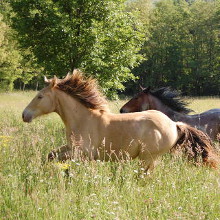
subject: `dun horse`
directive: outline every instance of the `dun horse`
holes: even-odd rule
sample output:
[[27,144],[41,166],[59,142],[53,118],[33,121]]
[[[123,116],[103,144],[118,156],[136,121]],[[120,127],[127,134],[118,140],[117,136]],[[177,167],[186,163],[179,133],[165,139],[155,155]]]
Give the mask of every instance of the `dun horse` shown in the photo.
[[187,114],[193,110],[186,108],[187,103],[182,99],[177,91],[172,91],[168,88],[164,87],[153,91],[149,89],[151,88],[142,89],[142,91],[136,95],[121,108],[120,111],[121,113],[138,112],[146,110],[150,110],[154,109],[162,112],[174,121],[180,121],[188,124],[207,133],[211,138],[213,140],[220,140],[220,109],[211,109],[200,114],[190,115]]
[[109,111],[106,100],[99,91],[97,83],[94,79],[85,77],[79,70],[75,70],[73,74],[63,79],[54,78],[46,81],[49,85],[40,91],[25,109],[22,115],[24,122],[30,122],[36,117],[53,112],[56,112],[61,118],[65,125],[66,129],[67,145],[61,147],[57,150],[51,152],[48,156],[50,160],[57,158],[62,161],[73,158],[77,148],[84,155],[90,159],[109,160],[119,160],[128,156],[132,159],[139,157],[146,169],[153,168],[156,159],[167,152],[172,148],[180,145],[187,150],[189,148],[188,153],[189,157],[196,159],[201,157],[204,164],[214,168],[218,166],[219,162],[208,137],[200,131],[185,124],[174,122],[161,112],[153,110],[149,111],[125,114],[114,114]]

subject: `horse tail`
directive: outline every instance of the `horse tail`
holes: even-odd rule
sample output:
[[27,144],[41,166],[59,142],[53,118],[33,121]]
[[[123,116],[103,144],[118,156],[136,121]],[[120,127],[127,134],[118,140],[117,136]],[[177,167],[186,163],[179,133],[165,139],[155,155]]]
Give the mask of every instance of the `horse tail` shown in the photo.
[[197,163],[195,164],[200,164],[201,162],[207,166],[214,168],[218,167],[220,163],[218,154],[215,151],[214,147],[208,135],[207,135],[203,132],[191,126],[181,122],[177,122],[176,124],[179,135],[179,140],[178,138],[177,142],[173,148],[185,149],[184,150],[184,151],[187,155],[189,160],[190,159],[195,159],[193,160]]

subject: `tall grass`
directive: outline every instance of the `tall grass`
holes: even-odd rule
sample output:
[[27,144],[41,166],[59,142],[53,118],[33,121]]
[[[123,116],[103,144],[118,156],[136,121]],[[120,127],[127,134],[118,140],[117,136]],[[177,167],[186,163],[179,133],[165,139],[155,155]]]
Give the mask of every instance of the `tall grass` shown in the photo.
[[[219,172],[205,167],[197,167],[188,163],[184,159],[167,154],[160,161],[158,165],[150,176],[144,175],[138,160],[116,163],[96,161],[67,161],[65,165],[55,162],[46,162],[47,154],[53,149],[66,143],[64,127],[59,117],[53,113],[35,120],[30,124],[22,123],[21,114],[23,109],[33,96],[34,92],[18,93],[0,94],[0,219],[101,219],[118,219],[122,220],[135,219],[220,219],[220,179]],[[195,99],[189,106],[196,111],[203,111],[202,106],[210,103],[209,108],[220,107],[215,105],[220,99],[207,98],[204,102],[200,99]],[[123,101],[109,103],[112,111],[117,112],[122,105]]]

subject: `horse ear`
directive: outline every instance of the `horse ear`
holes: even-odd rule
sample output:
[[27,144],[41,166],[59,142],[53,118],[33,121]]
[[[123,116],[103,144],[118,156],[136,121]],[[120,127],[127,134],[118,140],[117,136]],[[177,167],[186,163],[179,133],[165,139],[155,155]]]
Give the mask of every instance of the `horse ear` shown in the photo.
[[54,74],[54,78],[53,78],[51,86],[53,87],[57,85],[58,81],[58,79]]
[[48,81],[50,87],[52,88],[56,86],[58,82],[58,79],[55,75],[54,78],[49,80]]
[[45,75],[44,77],[44,81],[46,84],[50,84],[50,80],[48,80],[48,79]]
[[68,72],[64,79],[65,80],[69,78],[70,78],[71,74],[72,73]]
[[140,85],[139,86],[139,87],[142,92],[145,88]]
[[151,89],[151,87],[149,86],[143,90],[144,93],[148,93]]
[[74,69],[73,71],[73,75],[77,73],[78,71],[78,69]]
[[52,87],[56,86],[56,84],[58,83],[58,79],[55,75],[53,79],[48,79],[45,75],[44,77],[44,82],[52,88]]

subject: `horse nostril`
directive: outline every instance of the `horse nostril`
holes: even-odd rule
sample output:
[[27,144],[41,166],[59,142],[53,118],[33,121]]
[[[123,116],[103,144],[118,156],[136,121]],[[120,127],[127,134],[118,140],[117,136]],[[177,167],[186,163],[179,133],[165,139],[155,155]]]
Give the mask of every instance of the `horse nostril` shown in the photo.
[[32,114],[29,114],[31,113],[27,111],[23,111],[22,116],[23,121],[26,122],[31,122],[33,117],[32,118]]
[[120,109],[120,113],[124,113],[123,109]]

